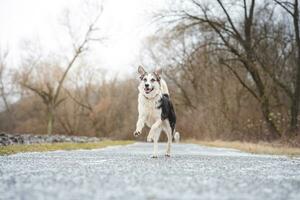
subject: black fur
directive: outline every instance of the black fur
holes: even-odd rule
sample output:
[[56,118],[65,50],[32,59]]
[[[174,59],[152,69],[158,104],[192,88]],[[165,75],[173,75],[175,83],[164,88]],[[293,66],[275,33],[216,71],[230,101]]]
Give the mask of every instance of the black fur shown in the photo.
[[170,123],[170,126],[172,130],[172,134],[174,133],[176,121],[176,116],[174,108],[172,103],[170,99],[168,94],[163,94],[163,95],[160,101],[160,106],[159,104],[158,109],[162,109],[161,118],[163,120],[168,119]]

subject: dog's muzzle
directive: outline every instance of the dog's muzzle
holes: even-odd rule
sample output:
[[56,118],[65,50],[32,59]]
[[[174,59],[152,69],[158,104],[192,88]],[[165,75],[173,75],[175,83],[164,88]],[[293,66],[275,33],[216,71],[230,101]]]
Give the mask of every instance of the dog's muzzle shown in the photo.
[[148,94],[153,91],[153,88],[145,87],[144,90],[146,94]]

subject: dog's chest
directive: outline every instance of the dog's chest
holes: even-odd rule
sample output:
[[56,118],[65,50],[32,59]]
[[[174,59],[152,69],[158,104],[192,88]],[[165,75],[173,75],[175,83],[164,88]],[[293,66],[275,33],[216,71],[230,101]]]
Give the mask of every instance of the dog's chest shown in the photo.
[[159,100],[159,98],[157,98],[152,100],[144,99],[139,99],[141,100],[139,103],[139,110],[143,116],[144,116],[146,125],[150,127],[158,120],[161,118],[161,109],[158,108],[160,103]]

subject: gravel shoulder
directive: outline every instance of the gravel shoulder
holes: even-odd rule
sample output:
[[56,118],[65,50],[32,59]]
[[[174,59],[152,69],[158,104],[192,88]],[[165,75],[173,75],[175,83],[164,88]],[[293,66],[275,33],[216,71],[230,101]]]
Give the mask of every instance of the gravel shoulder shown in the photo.
[[283,156],[256,155],[242,152],[232,149],[205,147],[193,144],[174,144],[171,158],[164,158],[165,143],[159,145],[160,154],[158,159],[151,159],[152,144],[142,143],[136,143],[131,145],[92,150],[61,151],[34,153],[23,153],[0,157],[0,199],[26,199],[30,200],[41,199],[143,199],[300,199],[300,159],[293,159]]

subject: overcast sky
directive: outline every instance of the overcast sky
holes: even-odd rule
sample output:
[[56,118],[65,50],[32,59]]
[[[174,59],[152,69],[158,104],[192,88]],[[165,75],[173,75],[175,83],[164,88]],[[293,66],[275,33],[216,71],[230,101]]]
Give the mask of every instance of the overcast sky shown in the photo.
[[[151,17],[151,13],[165,6],[164,0],[104,0],[104,11],[100,23],[103,32],[107,38],[105,44],[95,46],[95,50],[93,55],[95,55],[94,61],[99,67],[107,69],[113,72],[124,73],[129,73],[133,71],[135,65],[137,65],[139,60],[139,52],[142,47],[144,38],[153,33],[154,27],[150,25]],[[20,47],[23,40],[38,40],[45,50],[56,51],[59,45],[64,45],[64,39],[60,38],[60,34],[63,30],[60,21],[62,17],[63,11],[67,8],[71,10],[80,11],[82,4],[82,0],[0,0],[0,44],[2,48],[8,47],[10,51],[10,61],[11,65],[18,65],[20,56]]]

